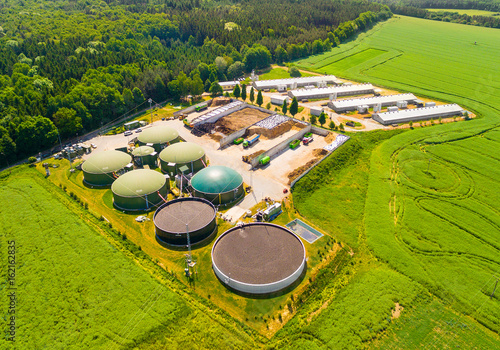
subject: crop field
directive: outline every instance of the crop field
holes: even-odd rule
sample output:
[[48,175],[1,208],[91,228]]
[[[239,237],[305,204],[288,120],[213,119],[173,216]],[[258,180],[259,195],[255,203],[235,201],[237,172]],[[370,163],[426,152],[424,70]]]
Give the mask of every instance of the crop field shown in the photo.
[[[160,283],[130,259],[115,245],[103,238],[98,231],[100,227],[85,219],[86,214],[59,189],[47,182],[37,171],[24,167],[15,169],[7,177],[1,180],[0,200],[8,205],[0,207],[0,217],[2,228],[0,235],[2,250],[0,254],[2,261],[7,261],[7,241],[14,241],[16,248],[16,264],[15,283],[17,288],[16,321],[16,348],[31,349],[40,348],[63,349],[101,348],[114,349],[135,347],[147,338],[168,338],[168,344],[174,347],[190,347],[193,341],[203,347],[240,347],[245,343],[251,341],[242,330],[221,322],[221,317],[213,315],[202,305],[188,297],[176,294],[167,286]],[[7,318],[7,294],[4,287],[1,297],[2,315]],[[195,328],[196,334],[185,335],[183,331],[169,333],[182,323],[182,329]],[[2,285],[6,286],[7,272],[6,264],[1,264]],[[9,348],[9,344],[3,336],[0,340],[0,348]]]
[[[500,101],[498,94],[500,87],[500,37],[496,30],[406,17],[399,17],[379,25],[354,41],[328,52],[295,63],[301,67],[387,87],[445,101],[458,103],[478,114],[479,118],[471,121],[417,128],[398,134],[381,143],[373,143],[357,151],[347,143],[344,147],[346,151],[350,146],[352,155],[333,162],[344,166],[322,173],[319,169],[297,185],[294,195],[297,209],[306,217],[320,226],[326,226],[360,251],[361,255],[374,253],[378,259],[418,283],[439,299],[442,307],[466,315],[471,328],[487,332],[480,324],[491,330],[492,343],[499,347],[500,307],[498,292],[492,299],[493,288],[500,274],[500,240],[499,183]],[[410,343],[418,344],[419,334],[406,326],[401,328],[397,337],[384,343],[385,348],[411,348]],[[474,338],[474,347],[483,348],[479,335],[448,327],[445,337],[465,345]],[[437,335],[430,332],[425,339],[428,348],[440,348],[446,341],[436,340]],[[386,50],[376,56],[373,50]],[[317,183],[313,186],[307,183],[315,179]],[[352,66],[347,65],[352,56]],[[433,326],[445,328],[446,324]],[[362,144],[363,137],[356,139]]]
[[473,9],[443,9],[427,8],[426,10],[433,12],[455,12],[461,14],[465,14],[471,16],[498,16],[499,14],[498,12],[494,12],[490,11]]

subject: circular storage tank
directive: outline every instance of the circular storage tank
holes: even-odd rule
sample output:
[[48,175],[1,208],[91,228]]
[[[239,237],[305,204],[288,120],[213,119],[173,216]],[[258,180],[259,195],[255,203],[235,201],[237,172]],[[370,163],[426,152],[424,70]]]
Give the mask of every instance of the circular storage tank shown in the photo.
[[120,172],[122,172],[125,167],[131,163],[132,159],[130,155],[120,151],[110,150],[93,154],[83,163],[82,168],[84,179],[85,182],[91,185],[98,186],[103,186],[112,184],[115,180]]
[[147,146],[142,146],[135,148],[132,152],[133,157],[136,164],[139,166],[149,165],[151,167],[156,167],[157,165],[156,163],[158,154],[153,147]]
[[223,205],[229,204],[238,200],[244,196],[243,181],[242,176],[233,169],[223,166],[210,166],[200,171],[192,177],[190,184],[194,191],[194,196],[207,199],[207,200],[216,205],[222,204]]
[[162,149],[171,144],[179,141],[179,136],[178,132],[174,129],[167,126],[163,125],[161,126],[156,126],[144,129],[139,135],[138,138],[139,143],[141,146],[151,144],[154,149],[159,153]]
[[173,200],[165,203],[157,209],[153,218],[155,229],[156,237],[161,241],[168,244],[178,246],[187,246],[187,237],[186,233],[189,229],[190,240],[191,244],[195,244],[209,237],[217,230],[216,215],[216,209],[211,203],[204,199],[193,197],[186,197]]
[[294,233],[280,226],[267,223],[252,223],[239,227],[235,227],[222,234],[215,242],[212,249],[212,263],[214,272],[221,282],[229,288],[242,293],[263,295],[277,292],[287,288],[299,281],[306,267],[306,254],[304,245]]
[[159,156],[161,169],[163,172],[173,176],[179,173],[179,168],[186,166],[189,170],[189,172],[194,174],[205,167],[206,161],[205,153],[202,147],[194,143],[186,142],[179,142],[164,149]]
[[138,210],[148,210],[163,203],[162,197],[166,199],[169,189],[169,183],[163,174],[153,170],[145,169],[137,169],[129,172],[119,177],[113,184],[111,188],[113,195],[115,207],[121,210],[131,211]]

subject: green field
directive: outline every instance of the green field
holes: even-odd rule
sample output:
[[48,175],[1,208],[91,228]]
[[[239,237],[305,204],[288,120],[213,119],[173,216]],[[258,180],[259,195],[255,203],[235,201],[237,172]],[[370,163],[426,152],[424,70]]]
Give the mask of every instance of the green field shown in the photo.
[[[499,165],[500,105],[500,36],[496,30],[406,17],[398,17],[375,27],[372,31],[359,35],[358,39],[334,49],[330,52],[295,62],[300,67],[416,94],[444,101],[455,102],[478,114],[479,118],[471,121],[417,128],[394,136],[385,142],[362,145],[364,137],[356,135],[350,142],[360,142],[360,149],[346,143],[344,152],[350,150],[351,155],[332,163],[330,169],[338,163],[336,170],[316,170],[298,184],[294,194],[298,211],[319,225],[341,233],[343,240],[350,243],[362,256],[374,254],[379,260],[417,282],[437,298],[460,317],[465,314],[476,332],[464,332],[458,328],[448,327],[445,339],[453,339],[459,344],[473,344],[477,348],[484,348],[481,332],[486,332],[479,323],[492,331],[493,344],[499,347],[500,309],[498,293],[490,299],[496,280],[500,274],[500,196]],[[408,343],[423,337],[407,325],[390,328],[397,336],[386,340],[383,348],[409,348]],[[423,348],[440,348],[444,341],[436,341],[436,334],[429,333],[424,337]],[[316,178],[313,187],[307,183]],[[422,322],[428,322],[424,312]],[[366,262],[360,257],[361,266]]]
[[453,12],[461,14],[465,14],[471,16],[498,16],[499,14],[498,12],[494,12],[482,10],[472,9],[441,9],[427,8],[426,10],[433,12]]
[[[16,261],[15,284],[17,288],[16,321],[17,330],[15,348],[20,349],[102,349],[130,348],[145,342],[140,348],[149,348],[152,343],[167,345],[171,348],[191,348],[193,342],[204,348],[240,348],[251,343],[252,339],[232,322],[228,323],[205,306],[184,293],[180,295],[173,292],[169,286],[159,282],[135,263],[120,247],[105,239],[98,232],[99,226],[61,190],[50,184],[37,171],[24,167],[13,170],[11,174],[0,181],[0,200],[7,205],[0,207],[0,218],[3,227],[0,233],[1,260],[7,262],[7,241],[14,241],[16,248]],[[4,288],[1,296],[2,316],[7,319],[7,293]],[[7,264],[1,264],[2,283],[5,287]],[[0,348],[5,349],[12,345],[3,336],[0,340]]]
[[[259,79],[262,80],[282,79],[291,78],[290,74],[288,72],[288,68],[286,68],[274,67],[274,68],[264,71],[263,74],[259,75]],[[311,76],[313,75],[305,72],[301,72],[303,78],[304,77]]]

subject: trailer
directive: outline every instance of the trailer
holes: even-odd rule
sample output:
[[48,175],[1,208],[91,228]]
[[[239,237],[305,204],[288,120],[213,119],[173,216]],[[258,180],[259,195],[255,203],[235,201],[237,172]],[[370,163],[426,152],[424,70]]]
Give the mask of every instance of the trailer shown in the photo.
[[249,140],[245,140],[243,143],[243,147],[246,148],[250,147],[253,144],[260,138],[260,134],[257,135],[253,138]]
[[264,166],[265,165],[269,163],[270,161],[270,157],[268,156],[266,156],[262,158],[259,161],[260,165]]
[[293,149],[297,148],[300,144],[300,140],[298,139],[296,139],[294,140],[289,143],[289,147],[292,149]]
[[244,142],[244,138],[241,137],[236,139],[233,141],[233,144],[238,145]]
[[196,106],[195,110],[197,111],[195,112],[199,112],[208,108],[207,104],[203,104],[203,105]]
[[282,213],[281,204],[282,203],[275,203],[267,208],[263,213],[263,219],[268,222],[273,221],[278,215]]

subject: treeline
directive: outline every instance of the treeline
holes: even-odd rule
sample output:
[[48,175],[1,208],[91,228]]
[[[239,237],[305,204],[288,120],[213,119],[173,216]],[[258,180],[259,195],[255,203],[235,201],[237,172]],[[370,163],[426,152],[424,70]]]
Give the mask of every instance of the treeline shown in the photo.
[[[471,25],[495,28],[500,28],[500,2],[496,1],[458,1],[446,0],[433,2],[426,0],[380,0],[381,3],[387,4],[393,13],[408,16],[433,20]],[[457,12],[449,11],[430,11],[426,8],[445,9],[472,9],[492,11],[494,12],[499,11],[498,16],[486,16],[461,14]]]
[[388,7],[363,0],[343,1],[311,0],[304,2],[281,0],[272,6],[264,1],[245,1],[232,3],[179,1],[174,4],[136,1],[107,3],[89,0],[85,2],[54,1],[13,3],[0,2],[1,23],[0,32],[0,165],[33,154],[54,144],[59,133],[63,139],[93,130],[142,104],[148,97],[158,102],[171,98],[179,99],[189,95],[198,96],[211,90],[215,82],[238,78],[246,72],[267,67],[273,62],[283,62],[323,52],[376,23],[392,16]]

